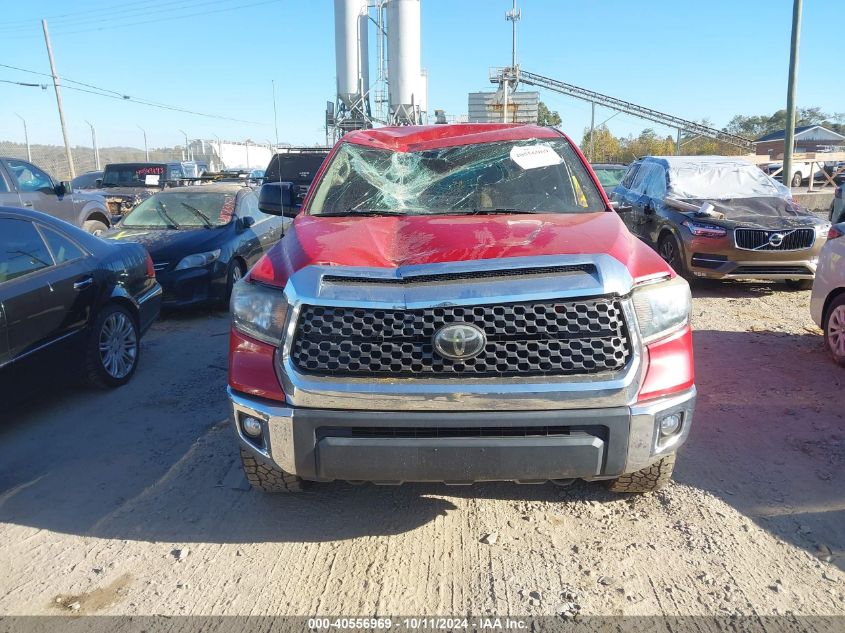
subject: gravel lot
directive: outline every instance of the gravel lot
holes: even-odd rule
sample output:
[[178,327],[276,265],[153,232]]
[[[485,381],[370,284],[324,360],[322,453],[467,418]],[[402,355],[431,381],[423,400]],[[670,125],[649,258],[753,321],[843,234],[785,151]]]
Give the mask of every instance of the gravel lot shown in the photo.
[[674,484],[658,494],[638,497],[613,496],[596,483],[567,487],[491,484],[457,488],[423,485],[393,487],[322,485],[301,496],[268,496],[246,489],[227,420],[225,393],[228,316],[221,313],[185,315],[157,323],[144,342],[140,371],[129,386],[109,394],[50,388],[34,401],[3,413],[0,445],[0,614],[296,614],[300,615],[495,614],[845,614],[845,427],[839,398],[845,373],[826,358],[818,331],[808,317],[809,292],[786,292],[782,286],[733,283],[701,285],[695,289],[694,320],[700,398],[692,435],[679,460]]

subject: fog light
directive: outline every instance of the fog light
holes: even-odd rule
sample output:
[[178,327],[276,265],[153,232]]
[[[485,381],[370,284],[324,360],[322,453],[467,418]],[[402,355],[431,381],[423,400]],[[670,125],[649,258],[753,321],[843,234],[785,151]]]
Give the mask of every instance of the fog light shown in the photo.
[[682,422],[682,412],[676,412],[663,417],[660,421],[660,434],[664,436],[672,436],[680,430]]
[[244,417],[241,422],[243,430],[248,436],[256,438],[261,436],[262,432],[262,425],[260,421],[253,417]]

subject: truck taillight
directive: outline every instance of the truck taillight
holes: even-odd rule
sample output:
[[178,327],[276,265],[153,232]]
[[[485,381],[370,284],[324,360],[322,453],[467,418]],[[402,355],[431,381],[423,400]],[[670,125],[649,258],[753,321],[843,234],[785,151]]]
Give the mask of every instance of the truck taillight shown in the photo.
[[146,255],[146,276],[149,278],[155,278],[155,270],[153,260],[148,252]]

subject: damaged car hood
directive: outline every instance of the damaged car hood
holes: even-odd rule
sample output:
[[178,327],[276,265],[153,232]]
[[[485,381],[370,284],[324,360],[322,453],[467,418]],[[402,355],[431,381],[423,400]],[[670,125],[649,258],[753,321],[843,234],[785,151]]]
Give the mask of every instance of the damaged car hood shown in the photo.
[[825,222],[803,207],[792,201],[777,197],[759,197],[757,198],[739,198],[727,200],[707,199],[687,199],[682,201],[699,206],[704,203],[712,204],[716,212],[724,214],[725,218],[706,218],[706,222],[729,228],[745,227],[772,230],[787,230],[804,227],[815,227]]
[[608,253],[627,266],[634,278],[664,272],[665,265],[658,255],[630,234],[615,214],[610,212],[571,214],[499,215],[474,216],[468,215],[433,215],[373,217],[339,217],[299,216],[282,242],[269,252],[261,274],[282,286],[291,274],[310,264],[394,268],[408,265],[532,256]]

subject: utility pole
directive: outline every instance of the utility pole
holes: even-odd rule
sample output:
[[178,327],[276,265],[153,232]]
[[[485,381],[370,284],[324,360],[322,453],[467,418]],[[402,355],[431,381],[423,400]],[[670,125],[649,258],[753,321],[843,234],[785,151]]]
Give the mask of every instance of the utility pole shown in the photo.
[[517,52],[516,48],[517,42],[516,35],[517,25],[517,21],[521,19],[521,10],[516,9],[516,0],[513,0],[512,9],[506,13],[506,19],[512,23],[512,64],[509,73],[506,70],[503,75],[503,89],[504,95],[503,122],[508,123],[508,99],[509,81],[507,77],[508,74],[512,75],[514,79],[514,92],[516,88],[517,66]]
[[592,162],[594,158],[594,150],[595,112],[595,102],[591,102],[591,123],[590,134],[589,157],[589,161]]
[[145,129],[138,125],[137,124],[138,129],[142,131],[143,135],[144,142],[145,160],[147,162],[149,162],[149,154],[147,141],[147,137]]
[[49,35],[47,21],[43,18],[42,25],[51,71],[51,75],[53,80],[64,143],[65,147],[68,166],[71,179],[75,178],[76,175],[64,115],[59,78],[57,74],[54,59],[51,43]]
[[676,155],[679,156],[681,155],[681,140],[682,130],[678,127],[677,134],[676,151]]
[[249,152],[249,141],[248,138],[245,142],[246,154],[246,167],[250,169]]
[[[795,112],[795,94],[797,77],[799,54],[801,20],[802,16],[802,0],[794,0],[793,7],[793,12],[787,97],[786,126],[784,144],[784,156],[782,174],[782,181],[784,185],[791,187],[793,148],[794,144]],[[811,183],[814,175],[810,173]]]
[[220,171],[223,169],[222,150],[222,145],[221,140],[219,136],[215,134],[215,137],[217,141],[217,160],[218,164],[215,169],[215,171]]
[[276,147],[279,143],[278,129],[277,114],[276,100],[275,81],[271,79],[272,85],[273,103],[274,115],[275,137]]
[[92,138],[92,143],[95,161],[95,169],[99,171],[100,169],[100,160],[97,142],[96,138],[96,134],[94,126],[88,120],[84,121],[88,124],[91,130]]
[[18,118],[22,121],[24,130],[26,148],[27,150],[27,159],[31,164],[32,160],[31,150],[28,137],[28,133],[26,121],[21,115],[15,113]]
[[186,132],[185,131],[180,129],[179,131],[182,132],[185,138],[185,143],[184,160],[190,160],[189,153],[189,145],[188,136]]

